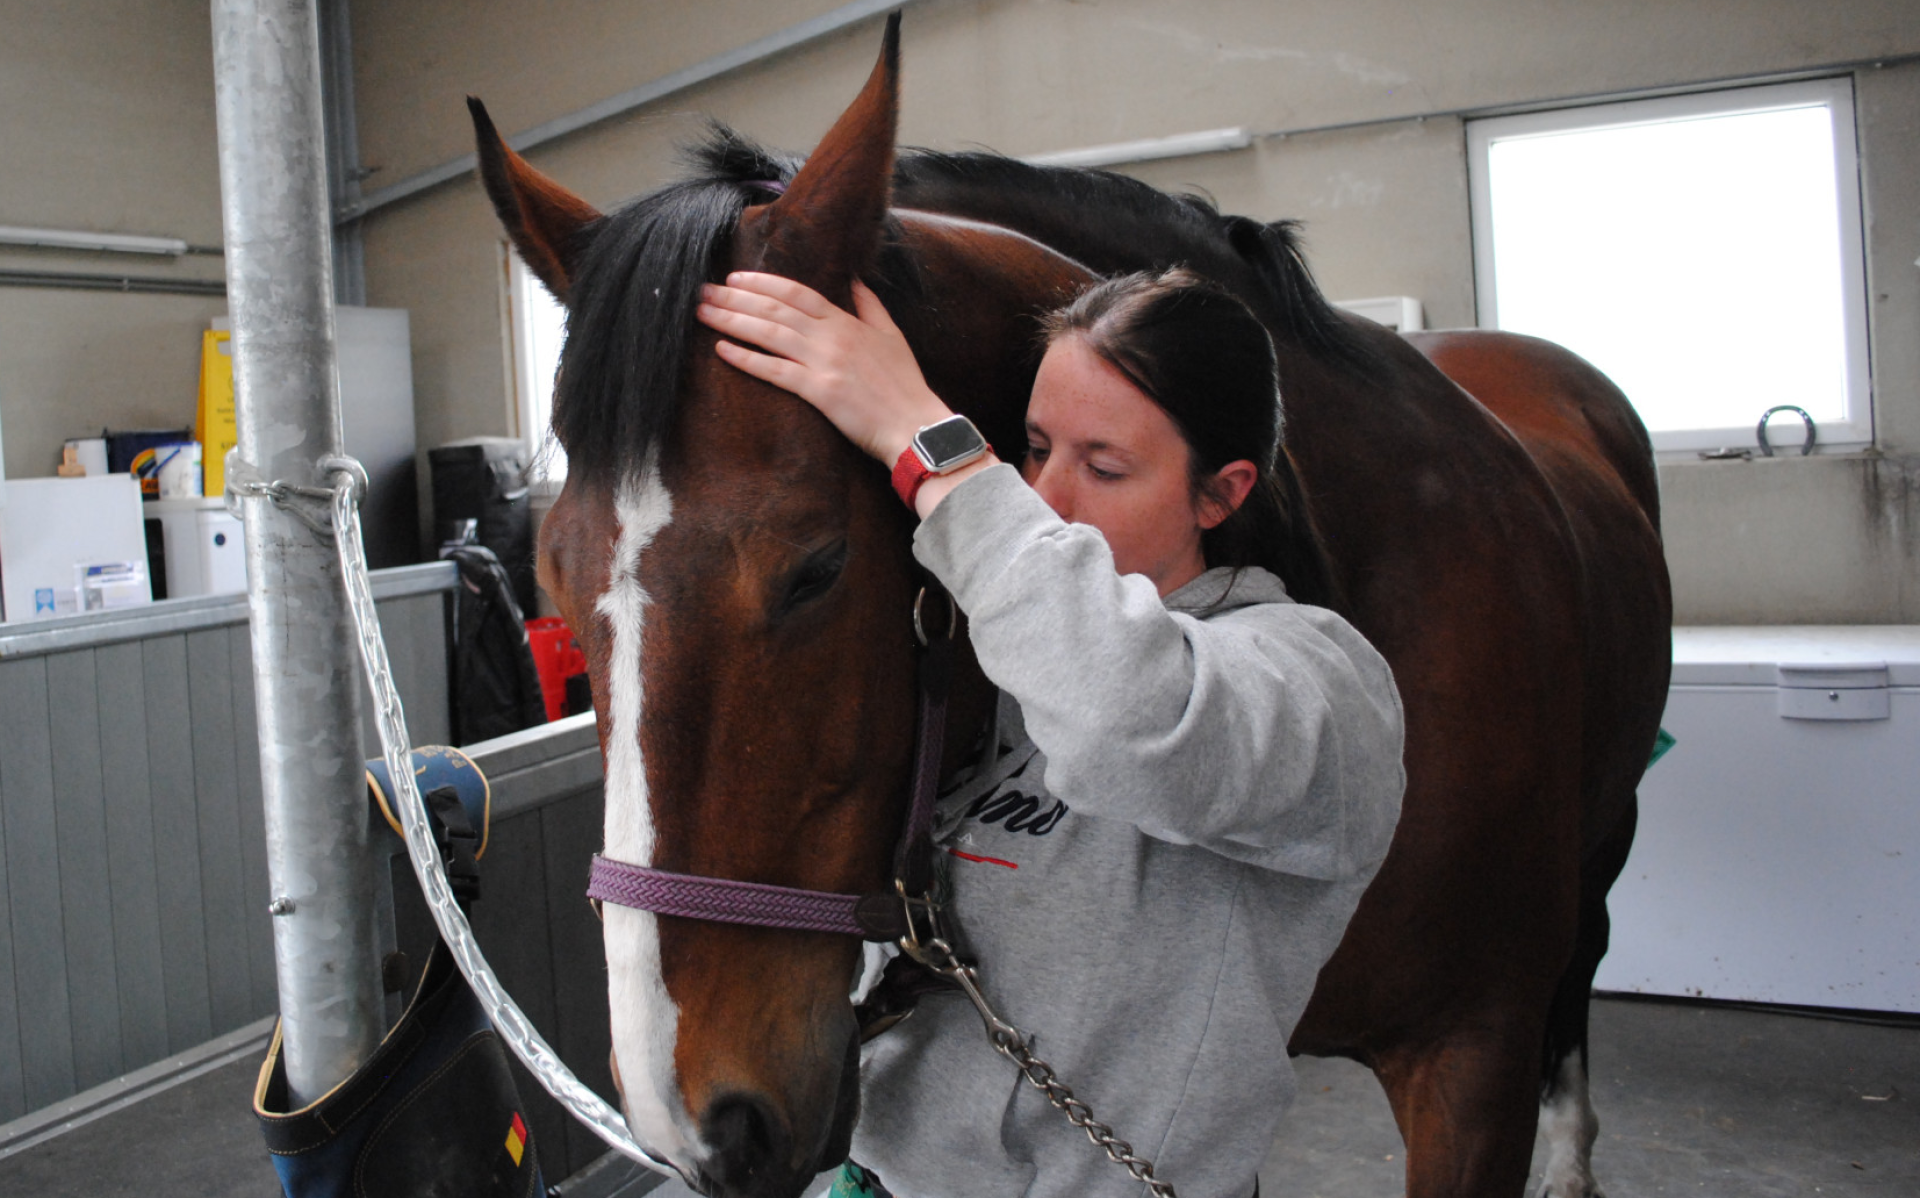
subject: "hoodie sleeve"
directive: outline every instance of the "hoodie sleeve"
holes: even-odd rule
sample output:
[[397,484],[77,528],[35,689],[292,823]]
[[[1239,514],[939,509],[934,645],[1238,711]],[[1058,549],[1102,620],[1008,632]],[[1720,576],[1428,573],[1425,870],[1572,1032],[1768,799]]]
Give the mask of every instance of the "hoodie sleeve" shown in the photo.
[[1387,664],[1356,630],[1331,611],[1279,599],[1223,611],[1205,620],[1166,608],[1148,578],[1118,575],[1105,539],[1091,526],[1066,524],[1005,464],[981,472],[954,489],[915,534],[915,556],[947,586],[969,618],[971,639],[986,675],[1021,704],[1027,731],[1046,758],[1045,785],[1080,814],[1124,820],[1166,842],[1199,845],[1233,859],[1293,874],[1332,880],[1373,869],[1388,848],[1404,786],[1401,704]]

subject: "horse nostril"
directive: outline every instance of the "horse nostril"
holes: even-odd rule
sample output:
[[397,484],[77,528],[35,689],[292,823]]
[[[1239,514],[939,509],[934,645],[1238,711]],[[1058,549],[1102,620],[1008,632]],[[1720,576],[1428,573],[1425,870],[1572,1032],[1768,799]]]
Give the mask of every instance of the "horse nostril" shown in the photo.
[[742,1095],[730,1095],[716,1100],[710,1105],[701,1136],[712,1150],[703,1172],[728,1191],[745,1190],[755,1179],[785,1172],[789,1138],[783,1122],[758,1098]]

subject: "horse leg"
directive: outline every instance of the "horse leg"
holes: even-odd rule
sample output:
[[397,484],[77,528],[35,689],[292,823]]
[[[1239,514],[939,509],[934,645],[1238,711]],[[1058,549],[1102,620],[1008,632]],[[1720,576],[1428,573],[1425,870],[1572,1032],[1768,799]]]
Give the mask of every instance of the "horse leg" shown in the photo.
[[1549,1031],[1541,1089],[1538,1130],[1548,1149],[1539,1198],[1604,1198],[1591,1170],[1591,1152],[1600,1126],[1590,1100],[1587,1061],[1585,994],[1568,1001],[1569,1011],[1561,1011],[1561,996],[1557,996],[1553,1018],[1556,1026]]
[[1497,1015],[1490,1020],[1470,1019],[1435,1043],[1384,1053],[1373,1060],[1374,1070],[1389,1100],[1407,1148],[1406,1183],[1407,1198],[1519,1198],[1524,1192],[1531,1159],[1540,1024],[1537,1016]]
[[1548,1149],[1540,1198],[1603,1198],[1591,1169],[1591,1152],[1600,1126],[1590,1101],[1588,1063],[1588,1014],[1593,976],[1608,947],[1610,925],[1605,895],[1623,867],[1632,842],[1638,808],[1630,801],[1618,825],[1583,871],[1579,929],[1574,954],[1558,986],[1548,1018],[1541,1074],[1539,1132]]

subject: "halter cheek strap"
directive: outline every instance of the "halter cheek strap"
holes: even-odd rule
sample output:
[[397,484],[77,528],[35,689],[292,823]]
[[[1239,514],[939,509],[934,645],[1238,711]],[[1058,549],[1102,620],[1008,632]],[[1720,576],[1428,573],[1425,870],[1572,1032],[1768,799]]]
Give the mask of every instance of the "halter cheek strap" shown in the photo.
[[676,873],[593,856],[587,898],[664,915],[742,925],[853,935],[869,941],[896,941],[912,932],[910,908],[931,890],[933,881],[932,819],[942,762],[954,639],[959,615],[948,596],[949,618],[945,635],[927,636],[921,620],[926,593],[945,594],[932,582],[914,603],[914,628],[924,648],[919,665],[916,745],[908,813],[893,855],[894,891],[854,895]]

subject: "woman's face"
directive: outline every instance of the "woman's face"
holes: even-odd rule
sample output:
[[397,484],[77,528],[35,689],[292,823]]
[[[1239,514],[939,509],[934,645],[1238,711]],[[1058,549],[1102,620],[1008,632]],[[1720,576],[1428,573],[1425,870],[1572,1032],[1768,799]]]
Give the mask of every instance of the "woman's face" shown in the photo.
[[1055,341],[1043,358],[1032,390],[1026,425],[1030,449],[1021,470],[1028,483],[1063,520],[1095,526],[1105,537],[1120,573],[1146,575],[1164,597],[1205,570],[1200,534],[1230,513],[1209,502],[1195,503],[1189,477],[1190,448],[1169,416],[1078,337],[1070,335]]

